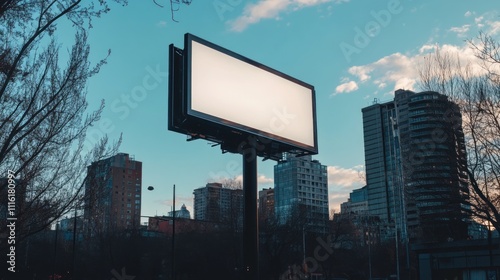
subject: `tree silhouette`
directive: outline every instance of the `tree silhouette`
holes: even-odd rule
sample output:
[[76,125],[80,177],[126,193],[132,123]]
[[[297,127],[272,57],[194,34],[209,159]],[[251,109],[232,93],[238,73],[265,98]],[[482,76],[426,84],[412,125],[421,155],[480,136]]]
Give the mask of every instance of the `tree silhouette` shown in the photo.
[[468,40],[469,47],[474,51],[477,61],[463,61],[459,54],[446,53],[438,50],[427,58],[419,70],[420,80],[420,87],[424,90],[437,91],[446,95],[459,106],[462,116],[462,123],[467,153],[466,171],[470,186],[471,213],[479,220],[490,223],[500,232],[500,78],[500,44],[491,36],[481,32],[476,40]]
[[[110,10],[108,1],[86,2],[79,0],[39,1],[17,0],[7,0],[0,3],[0,36],[2,40],[0,47],[0,177],[4,177],[11,171],[22,186],[23,194],[17,197],[23,200],[23,207],[16,209],[17,225],[16,229],[18,242],[28,235],[44,230],[60,217],[78,205],[82,197],[87,165],[115,151],[120,140],[110,147],[106,136],[95,143],[86,142],[86,130],[98,121],[104,106],[104,100],[96,110],[87,113],[86,90],[87,80],[98,73],[100,69],[106,62],[106,57],[93,66],[89,61],[90,46],[87,41],[89,31],[92,26],[92,19],[102,16]],[[73,25],[74,41],[67,53],[61,53],[61,44],[57,42],[58,23]],[[0,193],[3,197],[8,188],[5,182],[0,185]],[[126,0],[113,0],[124,5]]]
[[[174,22],[178,22],[175,18],[174,16],[175,12],[179,11],[180,7],[181,4],[190,5],[192,2],[192,0],[169,0],[170,2],[171,18]],[[157,0],[153,0],[154,3],[158,6],[162,8],[164,7],[163,5],[159,4]]]

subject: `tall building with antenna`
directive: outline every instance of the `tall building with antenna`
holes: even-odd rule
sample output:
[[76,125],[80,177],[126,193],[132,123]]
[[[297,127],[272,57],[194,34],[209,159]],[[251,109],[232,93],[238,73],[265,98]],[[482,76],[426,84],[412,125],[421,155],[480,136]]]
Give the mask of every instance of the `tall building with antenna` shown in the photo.
[[417,93],[406,90],[396,90],[393,102],[377,103],[362,109],[368,206],[369,214],[380,217],[383,221],[393,225],[400,238],[424,242],[442,241],[452,239],[463,239],[467,237],[468,209],[468,192],[466,170],[466,157],[464,139],[461,123],[461,116],[459,108],[445,96],[436,92],[423,92]]

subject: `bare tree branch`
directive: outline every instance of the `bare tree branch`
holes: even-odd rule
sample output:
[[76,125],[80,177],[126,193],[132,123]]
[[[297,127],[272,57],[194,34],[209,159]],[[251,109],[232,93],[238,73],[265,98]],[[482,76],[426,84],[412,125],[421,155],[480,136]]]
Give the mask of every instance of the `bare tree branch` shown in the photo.
[[426,58],[424,64],[420,66],[419,71],[420,81],[419,86],[424,90],[438,91],[450,97],[460,108],[462,115],[462,125],[464,132],[467,151],[467,172],[470,188],[471,213],[479,220],[490,222],[500,232],[500,98],[500,44],[489,35],[481,32],[476,40],[468,40],[469,45],[479,60],[479,68],[474,68],[471,61],[462,62],[458,54],[443,53],[438,49],[435,53]]
[[[86,131],[98,121],[105,104],[87,114],[86,87],[87,80],[98,73],[101,66],[105,64],[106,58],[91,66],[89,60],[90,47],[87,41],[87,35],[92,19],[109,12],[109,1],[126,4],[126,0],[100,1],[93,3],[86,3],[80,0],[53,0],[49,1],[9,0],[0,2],[0,35],[4,41],[0,47],[0,179],[10,170],[15,174],[19,187],[16,193],[19,204],[16,215],[19,221],[16,227],[18,241],[29,235],[43,230],[73,208],[80,207],[83,200],[82,189],[88,179],[85,175],[87,166],[93,162],[115,153],[122,139],[113,144],[109,144],[106,136],[97,143],[86,144]],[[61,66],[60,45],[56,42],[57,23],[66,19],[74,25],[75,40],[67,56],[67,65]],[[7,191],[7,184],[0,180],[0,195]],[[0,231],[4,231],[6,227],[2,226]]]

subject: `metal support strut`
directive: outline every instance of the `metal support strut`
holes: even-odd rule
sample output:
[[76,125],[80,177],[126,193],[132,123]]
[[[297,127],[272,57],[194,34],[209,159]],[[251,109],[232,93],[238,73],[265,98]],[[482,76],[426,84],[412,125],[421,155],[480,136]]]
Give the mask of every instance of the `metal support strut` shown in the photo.
[[258,280],[259,275],[258,270],[259,243],[258,238],[258,223],[257,200],[257,158],[255,148],[254,146],[243,153],[243,186],[244,208],[243,233],[243,260],[244,264],[243,279],[248,280]]

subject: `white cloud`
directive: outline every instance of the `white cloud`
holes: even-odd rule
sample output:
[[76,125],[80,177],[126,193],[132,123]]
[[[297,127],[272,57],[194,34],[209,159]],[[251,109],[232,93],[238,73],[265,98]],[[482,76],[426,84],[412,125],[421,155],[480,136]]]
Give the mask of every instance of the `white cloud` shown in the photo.
[[166,27],[167,23],[167,22],[162,20],[161,22],[160,20],[157,24],[158,27]]
[[451,27],[449,31],[456,33],[457,33],[457,36],[461,37],[465,37],[470,29],[470,24],[466,24],[460,27]]
[[[483,29],[484,32],[492,36],[499,34],[500,34],[500,22],[498,19],[498,13],[495,11],[490,11],[474,18],[474,22],[477,28],[479,29]],[[475,15],[475,12],[471,14]]]
[[500,33],[500,21],[487,21],[488,27],[489,27],[489,31],[488,32],[490,36],[492,36]]
[[339,93],[346,93],[354,91],[358,89],[359,88],[356,82],[352,81],[350,81],[339,85],[340,86],[337,86],[334,94],[332,95],[335,95]]
[[384,82],[383,82],[376,80],[378,81],[374,81],[374,83],[379,87],[377,88],[382,89],[386,87],[388,85]]
[[416,59],[400,53],[395,53],[388,56],[386,56],[373,63],[360,66],[354,66],[349,68],[348,72],[356,77],[363,82],[369,82],[374,76],[375,80],[373,83],[380,88],[384,88],[389,84],[394,84],[394,89],[401,88],[412,90],[416,82],[417,73],[415,65]]
[[338,213],[340,210],[340,204],[347,201],[350,192],[354,189],[359,188],[365,185],[364,172],[364,165],[359,165],[351,168],[344,168],[337,166],[328,166],[328,178],[329,198],[329,202],[330,210],[333,210]]
[[368,74],[374,69],[372,69],[368,67],[362,67],[354,66],[349,68],[348,72],[353,75],[357,76],[360,81],[363,82],[371,78],[370,77]]
[[430,51],[431,52],[435,51],[438,47],[437,45],[433,44],[425,44],[427,45],[423,45],[419,50],[419,53],[425,53]]
[[258,184],[272,184],[274,183],[274,179],[272,178],[267,177],[264,175],[259,175],[257,179],[258,180]]
[[395,84],[394,89],[414,89],[417,81],[413,78],[403,77],[397,80]]
[[475,22],[478,28],[482,28],[484,25],[483,21],[484,17],[485,16],[479,16],[481,17],[476,17],[475,20]]
[[468,11],[464,14],[465,17],[469,17],[474,14],[472,13],[474,12]]
[[246,29],[249,25],[257,23],[263,19],[279,18],[280,13],[286,10],[296,11],[304,8],[329,2],[336,3],[348,2],[345,0],[260,0],[258,3],[246,5],[242,15],[236,19],[228,22],[232,31],[240,32]]
[[364,167],[360,165],[361,166],[356,166],[352,168],[344,168],[337,166],[328,166],[327,170],[328,172],[328,182],[329,186],[337,186],[345,188],[345,187],[350,188],[354,186],[362,186],[364,183]]
[[[425,44],[418,48],[417,52],[405,54],[401,53],[394,53],[381,58],[378,60],[369,64],[352,66],[348,69],[348,73],[353,76],[342,79],[344,83],[338,86],[339,89],[347,89],[347,81],[352,84],[356,83],[359,87],[363,86],[358,82],[369,85],[373,85],[380,89],[386,89],[388,92],[381,92],[385,95],[392,95],[395,90],[399,89],[416,90],[419,75],[418,70],[420,66],[424,64],[425,60],[438,49],[443,54],[449,54],[453,57],[458,57],[461,62],[461,66],[465,67],[468,62],[470,62],[472,73],[477,75],[484,73],[484,69],[481,68],[481,64],[475,56],[474,52],[465,42],[462,46],[445,44],[441,45],[435,44]],[[498,32],[500,32],[500,21],[498,24]]]
[[335,193],[337,192],[331,192],[329,195],[329,207],[331,212],[332,210],[336,213],[339,213],[340,211],[340,205],[348,200],[349,196],[349,192]]
[[[273,178],[270,178],[262,174],[259,174],[257,178],[258,185],[267,185],[275,183]],[[234,180],[242,184],[243,182],[243,175],[241,174],[234,178]],[[225,180],[229,180],[227,179],[222,178],[218,181],[220,182],[222,182]]]

